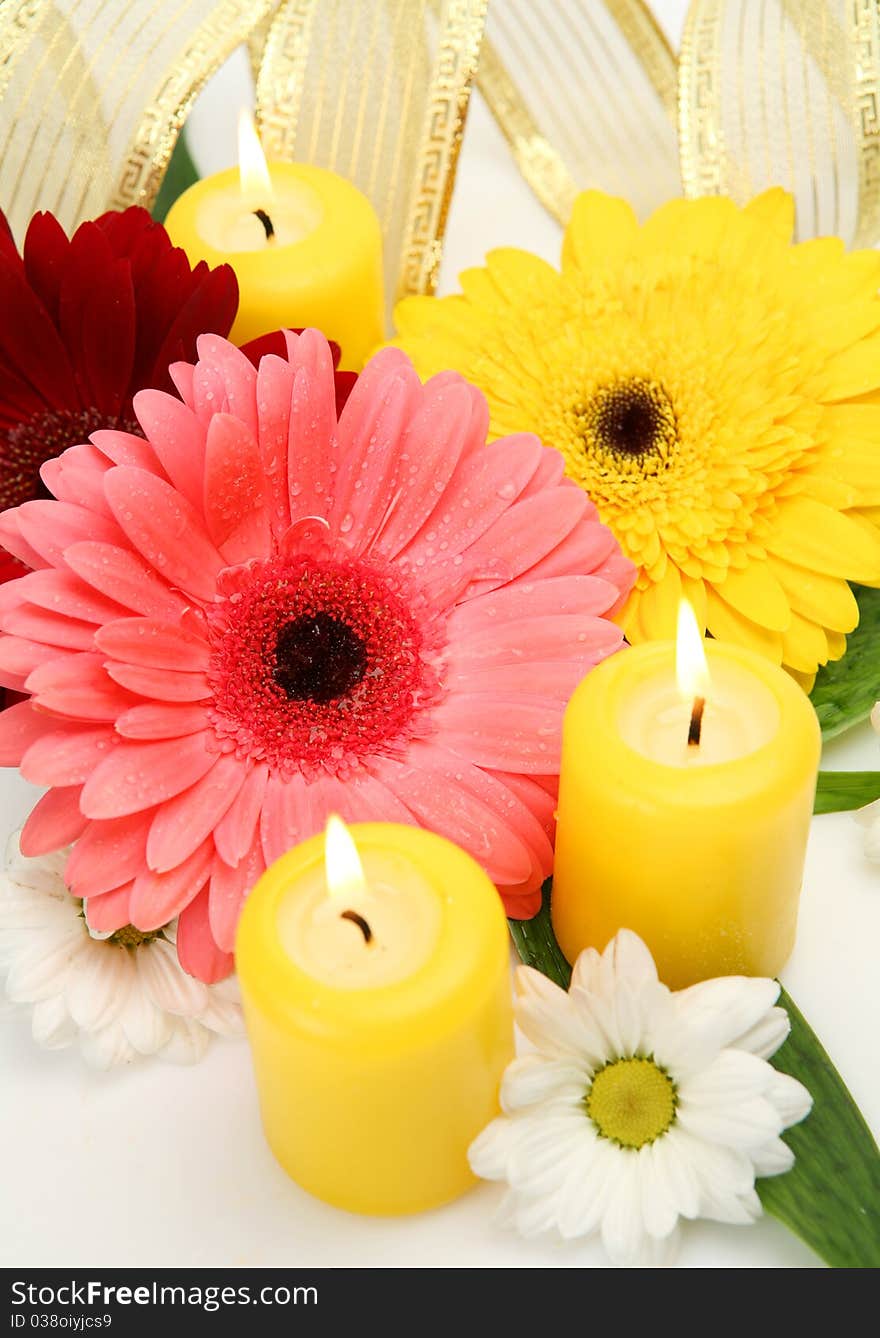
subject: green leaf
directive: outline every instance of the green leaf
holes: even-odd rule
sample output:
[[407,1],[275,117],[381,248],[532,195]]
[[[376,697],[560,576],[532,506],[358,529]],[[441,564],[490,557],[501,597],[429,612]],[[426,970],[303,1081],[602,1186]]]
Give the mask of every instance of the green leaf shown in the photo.
[[822,1045],[784,988],[778,1001],[787,1010],[791,1023],[791,1035],[771,1059],[774,1067],[797,1078],[813,1096],[813,1109],[805,1121],[787,1130],[783,1136],[796,1155],[795,1168],[781,1176],[760,1179],[755,1183],[764,1208],[782,1221],[832,1267],[857,1268],[880,1267],[880,1151],[862,1115]]
[[819,771],[814,807],[814,814],[820,814],[858,809],[880,798],[880,771]]
[[[800,1080],[813,1096],[813,1108],[807,1119],[783,1135],[797,1156],[794,1168],[781,1176],[759,1179],[755,1184],[766,1211],[777,1217],[832,1267],[880,1267],[880,1152],[865,1121],[823,1047],[788,994],[783,989],[779,1001],[790,1014],[791,1034],[771,1061],[776,1068]],[[572,972],[554,936],[550,916],[551,880],[545,882],[541,912],[530,921],[508,921],[521,960],[539,970],[566,989]]]
[[155,220],[163,222],[172,205],[181,194],[199,179],[199,174],[188,148],[184,130],[178,137],[161,186],[152,210],[152,215]]
[[810,695],[825,739],[832,738],[867,718],[880,695],[880,590],[854,586],[853,590],[859,605],[860,615],[858,627],[847,637],[847,648],[843,658],[820,669]]

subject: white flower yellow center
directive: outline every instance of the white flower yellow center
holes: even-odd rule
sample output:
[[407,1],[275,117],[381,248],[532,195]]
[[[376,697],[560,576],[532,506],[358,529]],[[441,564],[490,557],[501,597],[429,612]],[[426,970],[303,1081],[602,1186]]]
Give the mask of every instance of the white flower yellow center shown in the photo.
[[635,1057],[610,1062],[596,1074],[585,1099],[586,1109],[600,1135],[624,1147],[639,1148],[663,1135],[675,1120],[676,1090],[671,1078],[651,1059]]
[[162,931],[141,931],[129,924],[112,933],[108,941],[118,946],[135,949],[156,939]]

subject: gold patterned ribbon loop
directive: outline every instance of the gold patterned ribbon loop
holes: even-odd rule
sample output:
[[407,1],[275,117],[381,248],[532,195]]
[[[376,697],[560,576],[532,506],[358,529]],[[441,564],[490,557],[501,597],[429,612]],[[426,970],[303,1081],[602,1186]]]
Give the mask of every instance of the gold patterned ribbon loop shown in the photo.
[[185,0],[173,5],[164,0],[92,0],[88,5],[72,0],[6,0],[0,6],[0,94],[0,200],[19,239],[35,209],[51,209],[68,230],[109,207],[153,203],[184,118],[203,83],[271,9],[274,0]]
[[796,196],[798,237],[837,234],[850,244],[874,243],[880,233],[880,8],[875,0],[694,0],[689,9],[680,62],[680,139],[683,180],[687,194],[727,193],[740,202],[771,185],[782,184]]
[[478,79],[479,88],[509,142],[521,172],[544,205],[564,226],[577,191],[592,186],[627,197],[642,217],[665,199],[681,193],[675,127],[676,59],[647,6],[639,0],[557,0],[552,4],[535,4],[533,0],[492,0]]
[[403,294],[433,292],[470,89],[478,57],[487,0],[448,0],[436,7],[428,0],[283,0],[266,36],[257,83],[257,115],[268,156],[315,163],[336,170],[354,182],[373,202],[383,227],[389,307]]

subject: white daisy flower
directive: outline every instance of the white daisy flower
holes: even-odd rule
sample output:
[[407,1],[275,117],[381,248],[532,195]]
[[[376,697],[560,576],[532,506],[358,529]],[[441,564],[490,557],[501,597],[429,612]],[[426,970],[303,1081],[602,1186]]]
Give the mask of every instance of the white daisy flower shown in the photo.
[[176,1063],[193,1063],[203,1055],[212,1033],[237,1036],[243,1029],[237,987],[233,977],[210,987],[184,973],[176,957],[174,923],[154,933],[142,933],[129,926],[107,936],[90,931],[83,902],[71,896],[62,877],[68,852],[64,851],[34,859],[21,855],[17,833],[8,840],[5,869],[0,875],[0,976],[6,975],[5,994],[13,1004],[32,1007],[32,1033],[39,1046],[58,1050],[77,1042],[87,1062],[105,1069],[152,1053]]
[[791,1168],[795,1157],[779,1134],[808,1114],[812,1100],[804,1087],[766,1062],[789,1033],[788,1015],[774,1004],[780,989],[773,979],[721,977],[675,993],[659,982],[651,954],[636,934],[623,930],[600,955],[592,948],[579,955],[568,993],[531,968],[518,968],[517,1022],[536,1050],[512,1061],[503,1078],[501,1100],[503,1112],[472,1144],[469,1157],[475,1174],[510,1186],[502,1210],[526,1237],[554,1228],[567,1239],[599,1232],[613,1263],[645,1266],[666,1261],[674,1247],[679,1219],[701,1217],[745,1225],[762,1212],[754,1177],[779,1174]]

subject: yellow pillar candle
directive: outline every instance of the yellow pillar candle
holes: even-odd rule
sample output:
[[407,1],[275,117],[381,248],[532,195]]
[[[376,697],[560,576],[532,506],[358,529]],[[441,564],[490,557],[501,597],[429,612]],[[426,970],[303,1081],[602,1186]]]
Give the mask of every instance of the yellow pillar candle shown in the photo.
[[351,827],[357,850],[347,847],[344,827],[328,828],[326,873],[324,836],[314,837],[281,858],[264,874],[247,901],[237,934],[236,960],[266,1135],[276,1158],[295,1181],[323,1200],[351,1211],[380,1214],[410,1213],[455,1199],[474,1182],[465,1154],[471,1141],[497,1112],[501,1074],[514,1053],[507,927],[498,893],[479,866],[449,841],[412,826],[372,823]]
[[315,326],[342,347],[341,367],[357,371],[384,336],[381,226],[370,202],[353,184],[333,172],[312,165],[275,162],[267,165],[250,118],[246,114],[239,127],[240,166],[200,180],[183,193],[170,209],[164,224],[174,244],[184,249],[191,264],[204,260],[212,267],[227,262],[235,269],[240,289],[239,309],[230,337],[238,345],[280,328]]
[[[622,926],[636,931],[652,950],[661,979],[675,989],[726,973],[775,976],[789,956],[794,941],[800,888],[820,751],[820,730],[809,700],[791,678],[772,663],[740,647],[715,641],[701,642],[695,630],[698,647],[704,645],[708,667],[701,680],[678,686],[674,643],[647,643],[628,649],[599,665],[576,689],[565,714],[551,917],[558,942],[571,962],[587,945],[602,948]],[[687,742],[697,722],[699,742]]]

